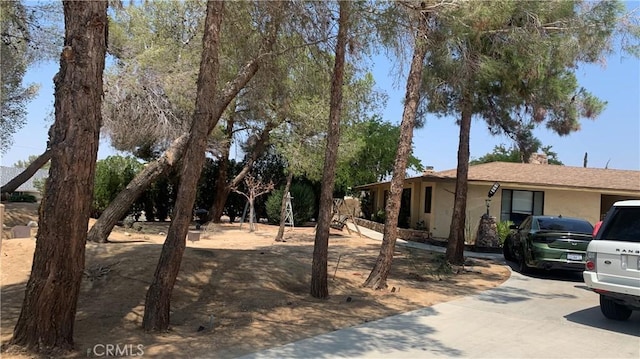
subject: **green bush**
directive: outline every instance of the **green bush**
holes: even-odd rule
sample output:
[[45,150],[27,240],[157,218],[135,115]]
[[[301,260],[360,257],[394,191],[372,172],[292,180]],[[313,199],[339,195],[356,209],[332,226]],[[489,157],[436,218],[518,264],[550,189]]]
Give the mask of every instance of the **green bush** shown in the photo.
[[37,201],[36,197],[30,194],[22,193],[13,193],[9,198],[10,203],[11,202],[24,202],[33,203],[37,202]]
[[384,209],[379,209],[376,213],[372,214],[371,220],[375,222],[384,224],[386,220],[386,213]]
[[[291,187],[292,205],[294,220],[294,225],[299,226],[309,221],[315,212],[315,197],[312,187],[306,184],[294,183]],[[282,188],[273,191],[268,198],[266,202],[266,210],[269,223],[275,224],[279,224],[280,221],[281,207],[284,190]]]
[[509,227],[514,223],[510,221],[503,221],[497,223],[497,232],[500,244],[501,245],[503,244],[506,238],[509,234],[511,230]]
[[126,187],[126,186],[144,166],[133,157],[110,156],[105,159],[98,161],[96,165],[96,169],[94,187],[94,193],[92,213],[99,215],[117,195],[121,191]]

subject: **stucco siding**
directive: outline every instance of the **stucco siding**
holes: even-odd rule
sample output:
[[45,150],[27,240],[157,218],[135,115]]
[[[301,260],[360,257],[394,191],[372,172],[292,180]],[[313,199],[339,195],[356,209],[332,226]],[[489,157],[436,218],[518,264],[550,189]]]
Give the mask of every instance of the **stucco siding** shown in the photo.
[[568,217],[576,217],[585,219],[594,224],[599,220],[600,214],[600,193],[580,191],[545,190],[544,199],[544,215],[560,215]]
[[432,187],[432,191],[435,187],[435,183],[431,182],[419,181],[421,182],[413,182],[413,189],[414,189],[412,201],[413,201],[412,210],[412,218],[411,227],[416,228],[418,222],[423,221],[426,229],[430,231],[431,230],[432,216],[434,211],[435,201],[432,192],[431,213],[425,213],[425,205],[426,187]]
[[[449,235],[454,203],[455,184],[451,183],[438,183],[434,185],[433,194],[433,202],[434,206],[432,210],[432,222],[429,227],[433,237],[440,238],[447,238]],[[466,212],[467,218],[465,228],[465,234],[470,233],[474,235],[481,215],[486,211],[485,201],[487,188],[483,196],[483,189],[476,186],[470,186],[468,190],[467,210]]]
[[450,223],[451,225],[452,212],[454,201],[454,197],[455,185],[447,183],[437,183],[433,188],[433,201],[434,207],[432,207],[432,223],[430,223],[430,231],[432,232],[432,236],[439,238],[447,238],[449,233]]

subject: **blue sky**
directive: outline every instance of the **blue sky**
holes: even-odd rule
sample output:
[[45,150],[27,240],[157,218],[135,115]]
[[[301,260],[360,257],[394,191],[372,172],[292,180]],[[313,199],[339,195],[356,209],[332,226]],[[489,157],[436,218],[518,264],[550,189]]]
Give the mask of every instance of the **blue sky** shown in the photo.
[[[583,166],[584,153],[588,151],[588,167],[605,167],[619,169],[640,170],[640,60],[626,55],[614,54],[608,57],[605,65],[582,65],[577,71],[580,84],[609,104],[597,120],[582,120],[582,130],[562,138],[541,126],[535,133],[545,146],[550,145],[564,164],[568,166]],[[30,69],[25,76],[25,83],[37,82],[42,85],[38,97],[28,105],[27,123],[14,137],[14,145],[0,160],[1,165],[10,166],[19,160],[25,160],[31,155],[38,155],[44,151],[47,139],[47,131],[51,122],[49,114],[53,108],[53,90],[52,79],[58,68],[58,63],[47,63]],[[454,118],[439,118],[429,114],[424,128],[414,131],[414,154],[426,166],[433,166],[437,171],[455,168],[459,133]],[[378,89],[385,91],[390,97],[383,111],[383,119],[398,124],[402,115],[402,100],[404,96],[404,78],[399,81],[393,77],[390,62],[378,58],[373,70]],[[508,138],[491,136],[481,120],[473,120],[470,148],[472,158],[477,158],[492,151],[496,145],[503,144],[508,147],[512,144]],[[104,158],[115,153],[106,141],[101,141],[98,157]],[[399,88],[392,85],[401,82]]]
[[[580,130],[562,138],[542,126],[534,132],[544,146],[552,145],[552,151],[558,152],[558,158],[567,166],[583,166],[584,153],[588,152],[588,167],[607,168],[640,170],[640,60],[627,55],[613,54],[607,58],[606,65],[582,65],[576,72],[580,84],[595,95],[608,103],[602,114],[596,120],[582,120]],[[426,166],[433,166],[436,171],[452,169],[457,166],[457,152],[459,129],[455,124],[455,118],[449,117],[441,118],[428,114],[425,127],[414,131],[414,154]],[[384,112],[384,119],[398,124],[402,115],[402,101],[404,97],[404,88],[395,89],[391,87],[390,63],[384,60],[377,63],[374,72],[378,88],[388,91],[389,99]],[[480,157],[492,151],[495,146],[502,144],[509,148],[513,143],[505,136],[491,136],[482,120],[474,119],[472,123],[470,149],[472,159]]]

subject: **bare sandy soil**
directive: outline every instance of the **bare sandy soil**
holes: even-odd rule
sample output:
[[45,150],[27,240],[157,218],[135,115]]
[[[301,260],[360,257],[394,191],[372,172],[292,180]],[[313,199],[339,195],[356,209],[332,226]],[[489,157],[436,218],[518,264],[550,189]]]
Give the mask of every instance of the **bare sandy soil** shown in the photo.
[[[328,269],[330,298],[325,300],[315,299],[308,295],[315,228],[286,229],[284,242],[274,242],[277,227],[259,223],[255,232],[249,233],[247,225],[225,224],[210,226],[199,241],[188,241],[179,276],[173,292],[170,332],[157,334],[145,333],[141,328],[146,290],[151,282],[168,225],[164,223],[136,223],[133,229],[116,228],[110,237],[111,244],[87,244],[86,271],[79,300],[75,328],[76,351],[67,357],[93,357],[92,349],[102,353],[107,344],[126,346],[136,354],[141,347],[145,357],[164,358],[193,358],[202,357],[231,358],[324,333],[443,302],[491,288],[508,279],[509,271],[504,265],[485,260],[473,259],[464,267],[447,269],[440,254],[402,248],[396,249],[388,290],[374,291],[361,286],[372,268],[379,251],[380,242],[356,234],[331,230]],[[18,317],[31,267],[35,239],[5,239],[2,244],[1,263],[1,302],[0,339],[4,344],[9,340]],[[26,353],[4,352],[2,358],[27,358]],[[8,207],[8,217],[15,217],[20,209]]]

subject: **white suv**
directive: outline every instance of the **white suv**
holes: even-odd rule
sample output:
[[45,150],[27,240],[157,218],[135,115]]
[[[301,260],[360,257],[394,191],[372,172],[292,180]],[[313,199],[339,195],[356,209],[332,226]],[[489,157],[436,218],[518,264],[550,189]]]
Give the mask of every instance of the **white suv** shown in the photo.
[[617,320],[625,320],[629,318],[633,310],[640,310],[640,200],[617,201],[608,212],[598,232],[588,246],[586,257],[586,269],[583,273],[584,281],[588,288],[600,294],[600,308],[606,318]]

